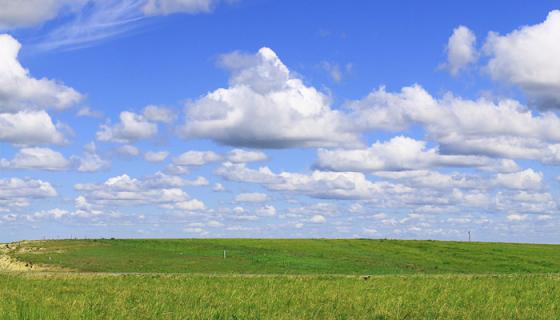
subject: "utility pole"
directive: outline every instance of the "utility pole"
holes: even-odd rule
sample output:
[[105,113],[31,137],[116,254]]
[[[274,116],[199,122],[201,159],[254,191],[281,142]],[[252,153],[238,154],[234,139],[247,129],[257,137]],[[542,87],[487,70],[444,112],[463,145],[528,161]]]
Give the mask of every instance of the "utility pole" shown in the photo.
[[471,232],[469,229],[468,234],[468,241],[471,242]]

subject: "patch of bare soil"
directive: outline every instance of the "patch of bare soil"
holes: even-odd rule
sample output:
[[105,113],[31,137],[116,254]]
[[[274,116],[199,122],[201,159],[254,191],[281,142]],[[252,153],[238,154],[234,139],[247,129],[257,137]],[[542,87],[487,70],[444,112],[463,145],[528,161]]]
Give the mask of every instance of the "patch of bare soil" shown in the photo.
[[38,271],[44,271],[45,268],[38,266],[34,265],[31,263],[19,261],[9,256],[9,253],[16,250],[16,245],[12,244],[0,244],[0,272],[4,272],[9,271],[13,272]]

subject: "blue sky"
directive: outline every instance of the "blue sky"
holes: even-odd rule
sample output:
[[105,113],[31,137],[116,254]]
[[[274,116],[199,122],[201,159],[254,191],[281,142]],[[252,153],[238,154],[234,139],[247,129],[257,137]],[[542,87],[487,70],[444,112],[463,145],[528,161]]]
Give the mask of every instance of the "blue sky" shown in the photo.
[[24,1],[0,0],[0,123],[0,240],[82,237],[350,237],[465,240],[469,229],[476,240],[560,243],[559,233],[560,95],[560,12],[553,1],[433,2],[403,1],[384,2],[231,0],[80,0]]

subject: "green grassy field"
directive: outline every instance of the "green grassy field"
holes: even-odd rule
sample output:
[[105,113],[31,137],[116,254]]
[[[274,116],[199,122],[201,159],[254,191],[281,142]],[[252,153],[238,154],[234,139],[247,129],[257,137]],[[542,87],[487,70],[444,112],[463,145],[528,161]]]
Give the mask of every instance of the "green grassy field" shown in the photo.
[[[57,271],[25,272],[0,272],[0,319],[560,319],[560,246],[520,244],[377,240],[276,240],[208,239],[202,240],[72,240],[25,242],[11,248],[8,254],[24,262],[42,265]],[[360,275],[373,274],[367,281]],[[223,258],[223,249],[227,250],[227,259]]]
[[3,314],[1,319],[437,319],[557,319],[560,314],[560,277],[527,275],[513,276],[383,276],[366,281],[356,278],[320,276],[275,276],[259,277],[180,275],[123,275],[115,276],[105,275],[95,276],[83,275],[0,275],[0,308]]
[[[313,240],[223,239],[167,239],[163,240],[69,240],[28,242],[21,245],[12,255],[20,260],[40,264],[50,264],[78,271],[95,272],[209,273],[228,274],[343,274],[347,275],[366,274],[434,274],[451,273],[474,274],[503,273],[547,273],[560,271],[560,246],[523,244],[392,240]],[[227,259],[223,258],[223,250],[227,250]]]

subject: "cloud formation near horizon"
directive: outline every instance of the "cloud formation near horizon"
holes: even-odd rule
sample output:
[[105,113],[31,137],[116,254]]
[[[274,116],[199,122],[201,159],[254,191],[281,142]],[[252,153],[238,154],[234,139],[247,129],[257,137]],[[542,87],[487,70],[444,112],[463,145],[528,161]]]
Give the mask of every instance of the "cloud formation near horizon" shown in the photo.
[[[282,235],[383,236],[408,237],[456,237],[467,228],[475,227],[496,234],[514,228],[553,229],[560,225],[557,178],[551,176],[560,164],[560,120],[558,112],[560,86],[557,37],[560,33],[560,12],[555,10],[541,23],[521,27],[503,35],[491,32],[482,42],[468,26],[458,25],[447,39],[445,68],[457,82],[465,71],[518,89],[525,96],[481,93],[462,96],[450,91],[434,91],[432,86],[414,82],[396,89],[373,83],[363,93],[340,97],[307,75],[288,55],[284,58],[271,47],[217,54],[218,65],[228,73],[223,83],[201,77],[200,83],[216,83],[197,95],[187,94],[188,83],[168,89],[181,99],[175,105],[164,99],[134,106],[119,101],[107,108],[96,105],[90,93],[81,89],[87,81],[73,81],[47,76],[54,69],[25,68],[19,55],[22,45],[11,34],[0,35],[0,215],[0,227],[29,224],[134,228],[139,233],[178,228],[190,236]],[[144,18],[155,15],[211,13],[222,1],[196,0],[172,0],[124,1],[95,0],[71,2],[54,0],[42,2],[27,1],[0,14],[0,28],[11,29],[48,24],[59,16],[66,16],[68,25],[56,26],[45,34],[53,47],[84,44],[118,34]],[[150,88],[134,88],[151,92],[159,84],[156,79]]]

